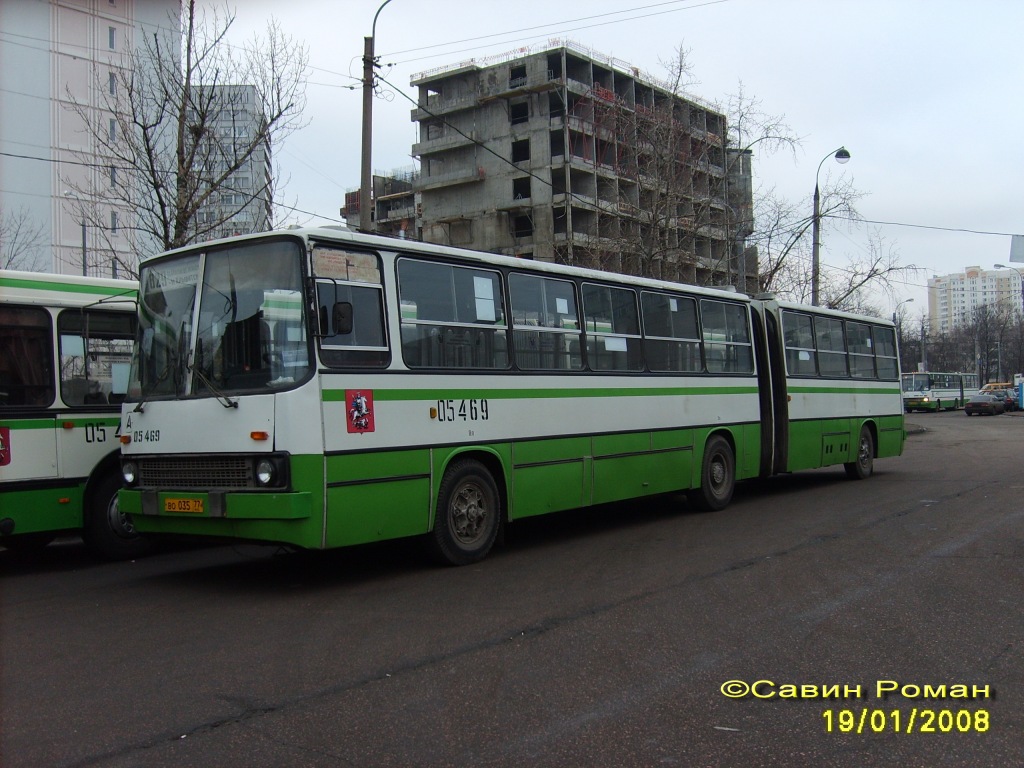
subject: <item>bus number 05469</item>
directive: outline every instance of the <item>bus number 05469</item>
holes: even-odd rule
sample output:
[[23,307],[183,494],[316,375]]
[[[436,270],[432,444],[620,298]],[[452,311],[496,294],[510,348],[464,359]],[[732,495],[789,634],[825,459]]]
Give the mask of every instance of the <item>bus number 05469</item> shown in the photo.
[[473,421],[488,420],[489,416],[488,403],[487,399],[451,400],[439,400],[437,404],[438,422]]

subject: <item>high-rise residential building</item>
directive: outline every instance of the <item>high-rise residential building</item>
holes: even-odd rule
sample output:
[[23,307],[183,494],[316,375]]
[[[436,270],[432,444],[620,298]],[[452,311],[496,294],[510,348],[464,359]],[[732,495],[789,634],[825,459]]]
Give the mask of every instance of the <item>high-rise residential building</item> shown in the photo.
[[928,280],[928,315],[931,334],[942,334],[974,321],[977,311],[985,307],[995,310],[1024,313],[1024,295],[1022,291],[1020,272],[1005,269],[987,270],[977,266],[972,266],[959,273],[933,277]]
[[[197,213],[197,227],[212,227],[202,235],[206,239],[265,231],[271,227],[272,213],[272,161],[269,140],[265,140],[226,180]],[[210,124],[216,148],[202,150],[218,167],[209,169],[210,175],[216,178],[230,167],[236,152],[240,153],[257,137],[264,134],[264,116],[254,87],[250,85],[222,85],[215,87],[211,97]]]
[[744,246],[752,227],[752,190],[749,153],[728,149],[726,116],[695,97],[683,96],[626,64],[565,42],[538,52],[522,52],[440,68],[412,78],[420,94],[411,118],[419,124],[419,139],[412,149],[422,165],[415,183],[422,239],[541,260],[589,266],[699,284],[733,285],[756,291],[757,252]]
[[[133,210],[103,199],[102,190],[113,183],[120,169],[101,156],[93,133],[86,127],[83,114],[98,127],[106,126],[116,140],[117,120],[105,112],[106,96],[119,86],[118,70],[123,64],[123,54],[135,47],[139,36],[158,32],[176,34],[181,6],[179,0],[30,0],[0,3],[0,217],[16,217],[38,234],[39,248],[30,263],[14,265],[56,272],[111,276],[117,272],[117,263],[133,265],[139,259],[122,232],[132,226]],[[96,190],[88,201],[75,194],[72,189]]]

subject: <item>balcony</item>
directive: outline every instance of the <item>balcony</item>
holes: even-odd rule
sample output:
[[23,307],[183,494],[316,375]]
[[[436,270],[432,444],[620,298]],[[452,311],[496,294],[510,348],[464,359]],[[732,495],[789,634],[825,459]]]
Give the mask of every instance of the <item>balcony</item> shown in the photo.
[[477,133],[471,130],[464,135],[453,131],[437,139],[430,139],[413,144],[411,154],[420,157],[427,155],[451,150],[477,143]]
[[421,192],[446,187],[472,183],[483,181],[486,177],[486,172],[483,167],[469,166],[446,174],[427,176],[421,175],[414,185],[414,191]]

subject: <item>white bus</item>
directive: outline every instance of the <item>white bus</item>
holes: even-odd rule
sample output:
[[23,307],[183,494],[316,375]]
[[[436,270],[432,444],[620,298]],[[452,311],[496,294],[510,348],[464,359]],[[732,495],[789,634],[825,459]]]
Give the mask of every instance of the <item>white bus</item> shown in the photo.
[[118,512],[116,495],[121,482],[117,433],[121,403],[126,393],[136,326],[136,282],[0,270],[0,546],[25,549],[44,545],[62,532],[80,532],[88,545],[102,556],[117,558],[132,557],[144,551],[146,544],[133,530],[129,520]]
[[870,476],[876,458],[901,454],[904,432],[895,332],[888,321],[701,288],[326,228],[269,233],[216,241],[154,257],[140,266],[139,338],[121,424],[124,509],[141,532],[208,535],[327,548],[422,534],[442,560],[460,565],[484,558],[504,524],[554,511],[683,490],[703,510],[727,506],[737,480],[827,465],[843,466],[854,479]]
[[962,408],[966,402],[978,389],[978,375],[973,373],[917,372],[919,373],[905,373],[901,376],[904,408],[908,414],[914,411],[937,412],[944,410],[956,410]]

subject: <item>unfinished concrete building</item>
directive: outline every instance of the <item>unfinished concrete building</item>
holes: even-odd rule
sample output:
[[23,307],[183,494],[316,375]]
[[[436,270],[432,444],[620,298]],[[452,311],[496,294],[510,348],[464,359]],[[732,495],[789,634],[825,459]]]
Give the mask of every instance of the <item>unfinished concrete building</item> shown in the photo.
[[422,164],[415,186],[421,208],[419,220],[424,240],[549,261],[595,267],[698,284],[734,285],[756,291],[757,258],[743,247],[751,228],[750,153],[728,151],[726,116],[690,97],[684,98],[625,65],[584,50],[573,44],[561,44],[540,52],[510,54],[483,64],[471,62],[416,75],[412,83],[419,88],[418,106],[411,115],[419,125],[419,140],[412,149]]

